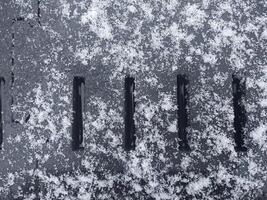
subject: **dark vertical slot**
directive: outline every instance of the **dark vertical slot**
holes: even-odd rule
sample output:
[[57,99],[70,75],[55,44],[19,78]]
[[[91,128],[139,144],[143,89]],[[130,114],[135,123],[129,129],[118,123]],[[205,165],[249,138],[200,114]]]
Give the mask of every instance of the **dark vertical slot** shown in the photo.
[[[12,108],[14,103],[14,96],[13,98],[14,93],[13,92],[15,80],[14,70],[15,58],[15,33],[12,33],[12,50],[11,54],[12,52],[11,59],[11,116],[10,114],[11,119],[11,123],[14,123],[15,122],[14,115]],[[15,21],[16,20],[13,20],[13,24]]]
[[4,133],[3,128],[3,101],[4,85],[4,78],[2,77],[0,77],[0,149],[2,149],[3,139],[3,131]]
[[232,79],[233,98],[234,116],[234,125],[235,133],[234,137],[236,145],[235,149],[237,150],[235,151],[246,151],[247,149],[244,145],[244,132],[246,124],[246,112],[244,103],[245,93],[246,86],[244,78],[241,78],[233,74]]
[[179,148],[180,150],[189,151],[190,149],[188,142],[187,135],[188,135],[187,131],[188,123],[188,112],[187,108],[188,100],[188,86],[189,82],[187,77],[188,76],[179,74],[178,76],[177,74],[177,94],[178,114],[178,128],[179,144]]
[[41,0],[38,0],[37,3],[37,13],[38,23],[41,24],[40,22],[41,12],[40,6]]
[[135,134],[134,115],[135,106],[134,93],[135,87],[134,78],[132,77],[126,76],[125,81],[125,120],[125,129],[124,142],[124,146],[125,150],[129,151],[130,150],[134,150],[135,148],[135,141],[136,139]]
[[[14,56],[15,52],[14,53],[15,45],[14,43],[15,39],[15,33],[12,33],[12,53],[11,57],[12,55],[11,62],[11,107],[13,106],[14,102],[13,92],[14,86],[15,77],[14,72],[14,66],[15,60]],[[13,124],[15,120],[14,119],[13,112],[11,108],[11,121]]]
[[73,82],[73,117],[72,136],[72,146],[73,150],[76,150],[84,148],[83,147],[82,145],[83,141],[83,117],[84,97],[84,89],[85,79],[82,77],[75,76]]

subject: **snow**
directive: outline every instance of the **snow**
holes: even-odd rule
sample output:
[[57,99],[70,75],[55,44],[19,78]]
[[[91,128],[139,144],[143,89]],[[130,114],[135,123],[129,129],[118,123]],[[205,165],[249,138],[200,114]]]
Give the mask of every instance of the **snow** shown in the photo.
[[[261,194],[267,179],[266,151],[267,147],[267,68],[265,55],[267,34],[266,23],[266,15],[260,10],[263,6],[260,0],[248,3],[244,1],[212,1],[208,0],[187,2],[174,0],[164,1],[63,0],[57,1],[41,1],[41,25],[36,22],[36,2],[28,0],[13,0],[0,6],[1,20],[1,45],[4,53],[0,58],[3,73],[11,74],[6,61],[10,58],[10,33],[15,31],[14,50],[15,85],[10,95],[14,95],[14,104],[11,109],[16,119],[16,123],[9,122],[10,115],[5,117],[4,147],[1,151],[0,163],[3,167],[1,173],[0,196],[13,195],[22,199],[34,199],[38,180],[41,188],[38,194],[41,199],[181,199],[187,195],[193,199],[242,199],[243,196],[249,199],[254,199]],[[247,153],[235,152],[233,120],[231,77],[233,73],[241,74],[247,78],[247,88],[245,102],[248,115],[245,143],[249,149]],[[72,77],[77,74],[86,76],[87,97],[84,115],[84,150],[75,152],[71,150],[72,99]],[[191,152],[181,152],[177,147],[177,107],[175,85],[175,77],[179,73],[189,74],[190,83],[189,106],[189,131]],[[135,151],[125,152],[123,148],[124,118],[123,97],[123,79],[128,73],[136,78],[136,106],[135,110],[136,146]],[[9,20],[15,16],[25,17],[26,21],[16,23],[11,30]],[[2,12],[6,5],[10,7],[6,12]],[[33,24],[33,28],[29,29],[28,22]],[[24,120],[29,115],[29,121]]]
[[209,186],[211,184],[209,178],[200,178],[200,179],[190,184],[189,185],[187,189],[190,193],[195,194],[200,191],[204,188]]
[[203,61],[206,63],[208,63],[212,65],[216,64],[217,58],[216,60],[216,55],[210,54],[204,54],[203,57]]
[[196,4],[188,4],[184,9],[182,12],[182,13],[186,18],[185,24],[189,26],[193,26],[196,29],[202,28],[203,27],[206,16],[205,12]]
[[96,33],[98,37],[106,39],[112,39],[112,28],[109,23],[108,20],[107,14],[105,11],[105,7],[104,5],[100,3],[100,5],[97,1],[93,1],[90,8],[88,9],[86,13],[84,13],[81,17],[81,24],[84,25],[89,24],[90,26],[91,31],[95,32]]
[[264,148],[261,150],[266,150],[265,144],[267,141],[267,125],[265,124],[260,124],[258,127],[251,132],[251,136],[256,144],[260,146],[260,148]]

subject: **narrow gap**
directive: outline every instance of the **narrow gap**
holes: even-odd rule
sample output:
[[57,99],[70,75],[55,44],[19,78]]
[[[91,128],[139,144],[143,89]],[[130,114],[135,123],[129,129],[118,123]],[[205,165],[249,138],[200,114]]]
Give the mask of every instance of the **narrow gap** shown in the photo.
[[83,125],[84,97],[84,91],[85,79],[84,77],[76,76],[75,75],[73,82],[73,116],[72,135],[72,149],[75,150],[83,149]]
[[187,108],[188,100],[188,87],[189,81],[186,75],[182,74],[178,74],[177,77],[177,94],[178,114],[178,126],[179,146],[179,150],[186,151],[190,151],[190,146],[189,146],[187,137],[188,135],[187,131],[188,123],[188,112]]
[[3,98],[4,90],[4,84],[5,82],[3,77],[0,77],[0,150],[2,149],[3,139],[3,131],[4,133],[3,126],[3,118],[4,120],[3,113],[3,106],[4,108],[2,101],[3,103],[3,100],[4,96]]
[[124,117],[125,123],[125,128],[124,143],[124,147],[126,151],[133,150],[135,149],[135,142],[136,138],[135,133],[134,114],[135,110],[135,100],[134,93],[135,87],[134,78],[129,76],[126,76],[125,81],[125,101],[124,105],[125,109],[125,119]]
[[246,123],[246,112],[244,102],[246,86],[245,79],[237,76],[238,75],[232,75],[232,80],[233,98],[234,118],[234,127],[235,133],[234,138],[236,145],[235,150],[238,151],[247,151],[247,149],[244,145],[244,134]]
[[[12,33],[11,38],[12,36],[11,45],[11,64],[13,68],[14,64],[14,57],[15,51],[14,53],[15,43],[14,45],[15,41],[15,33]],[[12,72],[13,74],[13,71]]]
[[41,24],[40,20],[41,16],[41,9],[40,8],[41,0],[37,0],[37,16],[38,24]]
[[[13,95],[15,79],[14,69],[15,61],[15,34],[13,31],[12,36],[12,42],[11,59],[11,123],[18,123],[14,118],[14,114],[12,109],[14,102],[14,97]],[[17,21],[23,21],[24,19],[25,18],[20,18],[16,19],[17,18],[13,19],[13,23]]]
[[13,110],[12,112],[12,107],[14,103],[13,91],[14,87],[14,83],[15,79],[14,71],[15,57],[14,59],[15,55],[15,33],[12,33],[12,45],[11,60],[11,123],[14,123],[15,120],[14,119]]

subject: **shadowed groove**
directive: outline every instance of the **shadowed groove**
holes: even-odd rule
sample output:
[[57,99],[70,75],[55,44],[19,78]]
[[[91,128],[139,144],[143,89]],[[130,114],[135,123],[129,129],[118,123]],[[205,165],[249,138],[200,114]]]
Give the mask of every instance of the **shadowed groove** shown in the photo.
[[124,142],[124,146],[125,150],[129,151],[130,150],[134,150],[135,148],[135,142],[136,138],[135,136],[135,132],[134,117],[133,119],[135,107],[134,97],[134,93],[135,87],[134,78],[129,76],[126,76],[125,81],[125,106],[124,104],[125,110],[125,119],[124,117],[125,123],[125,129]]
[[247,149],[244,145],[244,131],[246,124],[247,119],[246,116],[246,112],[244,103],[246,84],[244,78],[238,77],[239,76],[233,74],[232,77],[233,100],[234,118],[234,127],[235,133],[234,138],[236,145],[235,150],[238,151],[247,151]]
[[75,76],[73,82],[73,116],[72,135],[72,149],[75,150],[81,149],[84,147],[82,146],[83,140],[83,117],[84,97],[84,87],[85,81],[84,77]]
[[4,119],[3,114],[3,98],[4,88],[4,84],[5,82],[3,77],[0,77],[0,149],[2,149],[3,139],[3,131],[4,133],[3,126],[3,117]]
[[187,136],[188,136],[187,130],[188,124],[188,112],[187,108],[188,100],[188,92],[187,90],[189,82],[187,77],[186,75],[178,74],[177,77],[177,95],[178,115],[178,127],[179,145],[179,149],[185,151],[189,151],[190,149],[188,142]]

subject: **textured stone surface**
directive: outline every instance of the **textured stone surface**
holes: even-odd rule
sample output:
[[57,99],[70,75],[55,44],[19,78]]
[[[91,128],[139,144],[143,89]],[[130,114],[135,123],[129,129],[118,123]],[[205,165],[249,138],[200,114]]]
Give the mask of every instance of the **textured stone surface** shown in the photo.
[[[166,1],[60,0],[56,1],[48,0],[3,0],[0,4],[0,74],[6,81],[4,92],[4,136],[3,148],[0,152],[0,195],[2,199],[210,199],[256,199],[264,194],[267,175],[266,159],[267,143],[266,126],[267,64],[266,50],[267,30],[266,2],[261,0],[191,1]],[[246,153],[235,152],[233,120],[232,73],[246,77],[246,95],[245,104],[248,118],[245,142],[248,149]],[[85,76],[84,150],[72,152],[71,145],[72,102],[72,82],[74,76]],[[190,152],[179,151],[177,127],[176,77],[178,73],[187,74],[189,79],[189,138]],[[123,148],[124,120],[124,78],[128,73],[135,78],[135,94],[136,106],[135,111],[136,147],[135,151],[126,152]]]

